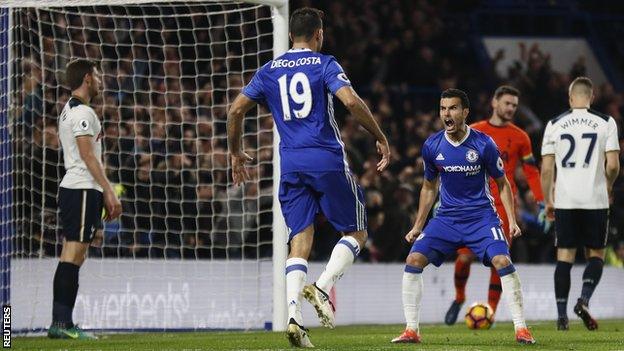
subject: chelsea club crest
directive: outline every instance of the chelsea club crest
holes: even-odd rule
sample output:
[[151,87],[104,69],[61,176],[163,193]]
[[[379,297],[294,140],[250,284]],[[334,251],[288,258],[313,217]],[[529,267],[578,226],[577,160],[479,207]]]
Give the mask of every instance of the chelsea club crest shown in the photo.
[[475,150],[471,149],[467,151],[466,156],[466,160],[472,163],[476,162],[478,160],[479,156],[477,152]]

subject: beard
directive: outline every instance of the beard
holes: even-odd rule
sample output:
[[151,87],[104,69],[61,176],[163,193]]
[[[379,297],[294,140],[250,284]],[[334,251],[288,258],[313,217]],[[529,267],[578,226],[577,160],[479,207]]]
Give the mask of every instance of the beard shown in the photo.
[[92,85],[89,90],[91,91],[89,91],[91,98],[97,97],[100,93],[101,89]]
[[512,121],[515,113],[507,113],[506,111],[502,110],[498,110],[496,111],[498,116],[505,121]]

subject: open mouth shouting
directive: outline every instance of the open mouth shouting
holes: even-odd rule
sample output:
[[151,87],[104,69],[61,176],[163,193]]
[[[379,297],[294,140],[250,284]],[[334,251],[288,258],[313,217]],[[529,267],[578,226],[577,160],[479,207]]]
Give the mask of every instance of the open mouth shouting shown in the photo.
[[448,117],[443,119],[444,124],[446,132],[454,132],[456,129],[456,124],[454,120],[452,118]]

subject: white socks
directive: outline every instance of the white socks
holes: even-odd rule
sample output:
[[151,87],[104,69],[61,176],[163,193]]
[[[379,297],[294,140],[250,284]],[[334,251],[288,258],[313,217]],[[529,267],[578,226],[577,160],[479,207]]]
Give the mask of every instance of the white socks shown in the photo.
[[286,295],[288,306],[288,318],[294,318],[297,323],[302,324],[301,303],[301,293],[306,282],[306,279],[308,264],[307,260],[300,258],[290,258],[286,260]]
[[423,289],[422,268],[407,265],[406,264],[402,282],[402,299],[407,328],[418,331],[419,327],[419,320],[421,301]]
[[523,299],[522,295],[521,284],[518,273],[517,273],[513,264],[498,270],[498,272],[501,279],[502,289],[502,294],[508,304],[514,325],[516,331],[520,328],[526,328],[526,324],[523,312]]
[[[336,244],[324,271],[316,282],[316,286],[328,294],[336,281],[340,279],[344,273],[353,263],[360,250],[358,243],[353,237],[345,236]],[[302,291],[306,281],[308,262],[302,258],[289,258],[286,262],[286,295],[288,306],[288,318],[294,318],[297,323],[302,324],[301,303]]]
[[327,264],[325,269],[316,282],[317,287],[326,293],[329,293],[334,284],[339,280],[347,269],[352,265],[360,250],[359,245],[356,239],[350,236],[344,236],[335,246],[332,252],[330,259]]

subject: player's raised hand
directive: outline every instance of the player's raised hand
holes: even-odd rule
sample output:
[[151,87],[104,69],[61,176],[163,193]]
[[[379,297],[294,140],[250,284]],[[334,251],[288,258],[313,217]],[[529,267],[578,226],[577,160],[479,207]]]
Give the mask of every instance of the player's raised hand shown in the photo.
[[420,229],[412,228],[405,236],[405,240],[410,244],[414,242],[422,232],[422,230]]
[[388,143],[387,140],[384,142],[377,141],[376,144],[377,148],[377,152],[382,156],[381,160],[377,163],[377,169],[380,173],[381,172],[386,169],[390,162],[391,153],[390,152],[390,148]]
[[518,223],[512,222],[514,223],[510,223],[509,228],[509,232],[512,237],[518,237],[522,235],[522,234],[521,230],[517,224]]
[[118,217],[121,213],[122,207],[120,202],[118,198],[113,189],[105,190],[103,194],[104,198],[105,211],[105,215],[104,220],[106,221],[110,221]]
[[239,185],[250,179],[250,177],[245,166],[246,163],[250,163],[253,159],[253,158],[244,152],[241,152],[237,154],[231,154],[232,173],[233,181],[235,185]]

